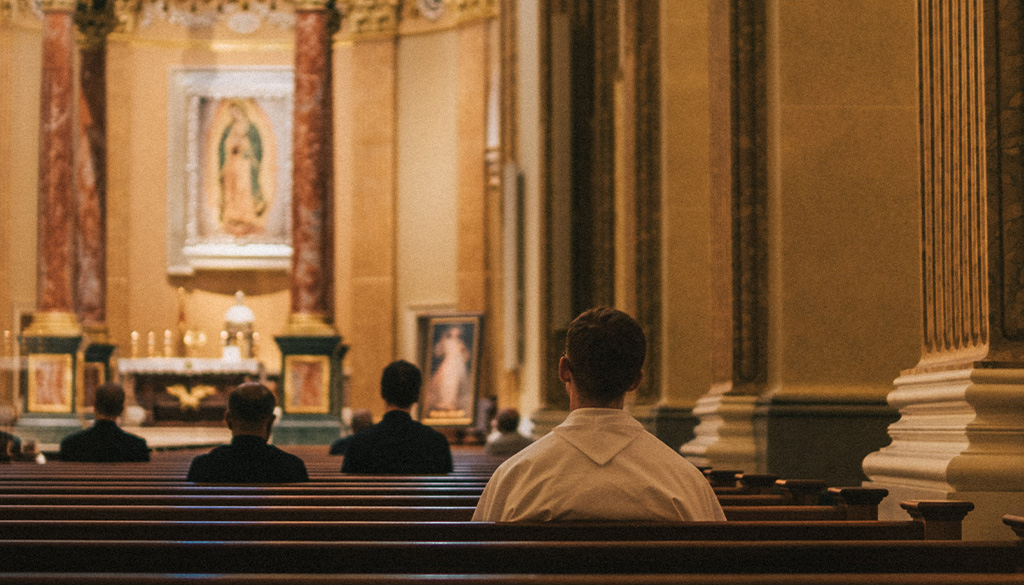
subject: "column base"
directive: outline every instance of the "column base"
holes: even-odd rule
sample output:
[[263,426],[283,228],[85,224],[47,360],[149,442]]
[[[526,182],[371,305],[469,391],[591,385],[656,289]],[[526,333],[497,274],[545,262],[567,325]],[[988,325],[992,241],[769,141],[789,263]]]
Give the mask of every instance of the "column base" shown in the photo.
[[76,315],[70,312],[53,311],[55,312],[38,312],[33,314],[31,324],[23,333],[23,337],[80,337],[83,331]]
[[348,346],[341,344],[341,336],[335,335],[285,335],[274,337],[282,353],[281,384],[278,393],[278,400],[282,413],[273,430],[273,442],[277,444],[328,444],[340,436],[341,426],[342,382],[343,377],[341,363]]
[[328,417],[318,418],[293,415],[289,416],[283,415],[281,420],[277,421],[273,427],[272,432],[271,443],[279,445],[329,445],[340,437],[342,426],[340,419],[336,417]]
[[12,431],[17,436],[24,442],[27,438],[35,439],[41,449],[56,451],[62,439],[71,434],[82,430],[84,420],[73,414],[54,414],[26,413],[19,418]]
[[699,421],[690,408],[673,407],[661,405],[659,406],[634,408],[632,414],[653,434],[672,448],[676,448],[694,437],[694,429]]
[[679,447],[679,451],[697,466],[742,470],[748,473],[764,473],[758,463],[757,444],[754,427],[754,415],[757,397],[724,393],[713,393],[699,399],[692,413],[700,420],[694,431],[695,437]]
[[827,396],[788,396],[761,397],[755,410],[754,421],[760,470],[788,479],[821,479],[831,486],[860,486],[865,478],[861,465],[866,455],[887,443],[886,429],[897,417],[896,412],[881,399],[874,400],[869,398],[831,399]]
[[567,410],[559,410],[543,408],[531,414],[530,420],[533,424],[533,437],[538,438],[547,434],[556,426],[565,420],[569,413]]
[[888,489],[891,493],[882,504],[879,513],[881,519],[904,518],[899,502],[910,499],[944,499],[972,501],[976,507],[963,522],[964,538],[1012,538],[1014,534],[998,520],[1006,513],[1019,514],[1024,507],[1024,367],[981,363],[954,370],[905,374],[898,378],[887,400],[902,413],[900,419],[888,427],[892,443],[868,455],[862,464],[869,479],[864,485]]

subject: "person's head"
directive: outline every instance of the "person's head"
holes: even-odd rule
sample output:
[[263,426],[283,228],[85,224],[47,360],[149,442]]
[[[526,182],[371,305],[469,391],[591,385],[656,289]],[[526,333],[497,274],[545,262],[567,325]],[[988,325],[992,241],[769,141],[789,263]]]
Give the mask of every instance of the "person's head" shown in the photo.
[[398,360],[389,364],[384,368],[381,379],[381,396],[388,405],[404,410],[408,409],[419,400],[419,394],[422,383],[422,376],[419,368],[408,361]]
[[97,419],[115,419],[121,415],[124,409],[125,393],[123,387],[115,383],[105,383],[96,389],[94,397],[94,411]]
[[627,314],[619,310],[601,307],[588,310],[578,316],[570,325],[567,332],[565,355],[560,359],[559,376],[563,382],[574,387],[582,401],[590,405],[621,405],[626,393],[636,389],[640,384],[646,349],[645,335],[637,322]]
[[246,382],[236,387],[229,395],[228,409],[225,415],[225,420],[233,435],[253,435],[268,438],[270,434],[270,429],[275,418],[274,411],[277,402],[272,392],[265,386],[257,382]]
[[496,426],[498,431],[504,434],[515,432],[518,428],[520,421],[520,414],[515,408],[505,408],[500,411],[496,418]]
[[360,409],[353,412],[350,425],[351,433],[354,434],[373,425],[372,413],[366,409]]

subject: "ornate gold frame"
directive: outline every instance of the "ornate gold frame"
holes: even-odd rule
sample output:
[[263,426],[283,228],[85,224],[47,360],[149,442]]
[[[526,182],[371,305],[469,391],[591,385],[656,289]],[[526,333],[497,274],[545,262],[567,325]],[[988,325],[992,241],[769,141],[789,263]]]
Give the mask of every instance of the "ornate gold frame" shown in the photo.
[[[28,382],[27,411],[32,412],[63,413],[71,413],[73,409],[73,360],[71,354],[29,354],[28,359]],[[38,372],[46,366],[59,368],[62,373],[59,390],[62,400],[62,405],[44,404],[39,403],[40,380]]]
[[[284,370],[282,374],[283,393],[282,406],[283,411],[287,413],[310,414],[330,414],[330,360],[329,356],[305,355],[287,355],[284,360]],[[305,405],[297,404],[301,394],[301,388],[297,388],[292,376],[297,373],[297,368],[309,368],[313,368],[322,384],[318,394],[319,399],[317,405]]]

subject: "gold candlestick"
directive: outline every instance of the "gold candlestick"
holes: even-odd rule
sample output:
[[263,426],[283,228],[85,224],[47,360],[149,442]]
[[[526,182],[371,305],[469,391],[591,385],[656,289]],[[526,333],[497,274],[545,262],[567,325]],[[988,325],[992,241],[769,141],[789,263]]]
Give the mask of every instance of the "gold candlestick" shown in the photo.
[[156,339],[155,334],[152,330],[147,333],[147,357],[156,357]]
[[170,329],[166,329],[164,332],[163,341],[163,353],[164,357],[172,357],[173,353],[172,340],[172,333]]
[[138,331],[132,330],[130,333],[131,344],[130,349],[130,354],[131,358],[139,358],[139,348],[140,336]]

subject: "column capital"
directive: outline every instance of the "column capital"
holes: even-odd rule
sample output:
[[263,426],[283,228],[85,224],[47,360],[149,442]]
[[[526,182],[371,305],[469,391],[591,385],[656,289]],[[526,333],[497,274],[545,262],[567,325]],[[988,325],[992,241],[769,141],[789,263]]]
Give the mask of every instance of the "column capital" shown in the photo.
[[78,4],[77,0],[41,0],[40,8],[44,12],[67,12],[72,13],[76,11]]
[[341,0],[346,18],[351,24],[352,31],[359,35],[370,35],[397,32],[400,16],[400,4],[398,0]]
[[117,18],[113,8],[113,3],[108,3],[103,7],[97,9],[92,2],[82,2],[75,12],[75,24],[81,36],[79,43],[80,47],[86,49],[95,49],[103,46],[109,33],[117,28]]

